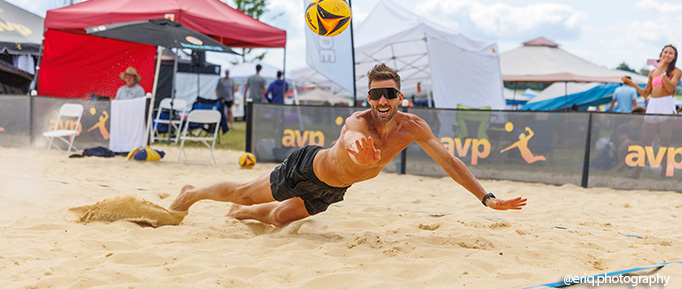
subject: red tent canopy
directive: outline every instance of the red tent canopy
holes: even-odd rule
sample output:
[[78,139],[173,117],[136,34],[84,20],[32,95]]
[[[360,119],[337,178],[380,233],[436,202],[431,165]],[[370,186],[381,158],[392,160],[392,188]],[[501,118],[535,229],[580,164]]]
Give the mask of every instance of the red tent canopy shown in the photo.
[[274,48],[285,47],[286,41],[286,31],[265,24],[217,0],[92,0],[77,4],[47,11],[45,22],[45,29],[59,29],[83,32],[82,28],[105,24],[165,18],[178,22],[188,28],[209,36],[228,46],[249,48],[258,47],[269,47]]
[[92,0],[77,4],[47,11],[45,26],[44,54],[40,66],[38,81],[39,94],[47,96],[85,98],[92,93],[114,97],[117,88],[124,84],[117,76],[129,66],[135,67],[144,79],[140,84],[147,92],[151,92],[154,72],[153,59],[155,50],[153,46],[126,42],[85,35],[84,28],[98,25],[163,18],[168,18],[177,22],[188,28],[205,34],[228,46],[248,48],[260,47],[267,48],[286,47],[286,31],[265,24],[217,0]]

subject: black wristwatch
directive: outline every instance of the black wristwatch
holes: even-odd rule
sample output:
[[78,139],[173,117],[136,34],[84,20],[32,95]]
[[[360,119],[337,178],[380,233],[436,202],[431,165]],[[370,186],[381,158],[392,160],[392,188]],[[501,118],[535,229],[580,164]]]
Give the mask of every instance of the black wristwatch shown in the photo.
[[489,193],[485,195],[482,199],[482,204],[487,207],[487,204],[486,203],[487,199],[492,198],[490,197],[495,198],[496,198],[493,193]]

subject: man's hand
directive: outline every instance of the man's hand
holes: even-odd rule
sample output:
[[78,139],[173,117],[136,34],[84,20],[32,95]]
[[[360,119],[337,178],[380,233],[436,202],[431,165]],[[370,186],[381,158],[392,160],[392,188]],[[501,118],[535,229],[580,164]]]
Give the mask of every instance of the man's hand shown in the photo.
[[508,200],[502,200],[495,198],[488,198],[486,201],[486,205],[491,208],[497,210],[507,210],[511,209],[514,210],[518,210],[522,209],[522,207],[526,205],[527,198],[518,197],[514,199]]
[[355,147],[351,146],[345,148],[347,152],[351,155],[351,159],[357,164],[362,166],[374,164],[378,162],[381,158],[381,150],[375,148],[374,146],[373,139],[370,137],[367,138],[363,137],[360,139],[355,141]]

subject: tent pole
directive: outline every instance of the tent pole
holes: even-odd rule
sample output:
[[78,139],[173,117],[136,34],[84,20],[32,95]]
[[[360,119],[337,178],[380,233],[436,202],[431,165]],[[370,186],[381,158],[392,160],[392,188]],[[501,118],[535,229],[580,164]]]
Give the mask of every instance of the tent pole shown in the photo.
[[[353,103],[352,107],[356,107],[357,105],[357,92],[356,81],[355,60],[354,44],[353,25],[353,20],[351,17],[351,22],[349,25],[350,30],[351,48],[352,65],[353,85]],[[348,0],[348,5],[352,8],[351,0]]]
[[152,93],[148,111],[145,142],[145,147],[149,145],[149,141],[151,137],[151,126],[154,104],[158,87],[158,80],[163,47],[157,45],[157,56],[156,54],[157,59],[154,78],[153,85]]
[[516,104],[515,103],[515,99],[517,86],[517,82],[514,82],[514,87],[512,103],[513,110],[517,110]]
[[426,90],[426,101],[428,102],[427,105],[428,108],[433,108],[433,105],[430,103],[433,101],[433,97],[431,95],[431,89],[433,86],[433,81],[428,81],[430,82],[427,89]]
[[[286,47],[284,47],[283,50],[283,66],[282,70],[283,74],[282,74],[283,88],[287,86],[286,83]],[[282,93],[285,95],[286,95],[286,90]]]
[[294,95],[294,101],[295,105],[300,105],[300,104],[297,91],[297,84],[298,86],[297,82],[295,82],[293,83],[294,91],[293,89]]
[[178,67],[178,48],[174,53],[174,60],[173,77],[171,89],[171,102],[169,114],[168,130],[167,139],[167,140],[170,145],[170,141],[172,122],[174,115],[174,111],[175,109],[174,104],[176,84],[176,74]]
[[[33,133],[33,118],[35,111],[34,112],[35,99],[35,95],[31,92],[31,88],[29,86],[29,104],[30,102],[29,109],[29,145],[33,147],[33,140],[34,142]],[[34,83],[34,88],[37,96],[38,88],[39,90],[38,83],[38,79],[40,68],[40,63],[42,59],[43,48],[44,44],[44,39],[43,39],[39,50],[37,66],[35,70]],[[43,31],[43,38],[44,36],[45,28]]]
[[564,97],[565,101],[565,109],[567,110],[571,110],[568,107],[567,92],[567,84],[568,82],[567,81],[563,83],[565,83],[565,93]]

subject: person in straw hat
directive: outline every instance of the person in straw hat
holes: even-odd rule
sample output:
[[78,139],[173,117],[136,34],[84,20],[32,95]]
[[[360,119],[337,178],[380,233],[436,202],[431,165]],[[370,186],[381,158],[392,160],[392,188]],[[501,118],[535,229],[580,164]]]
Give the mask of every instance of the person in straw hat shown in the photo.
[[115,99],[120,100],[124,100],[144,97],[144,91],[142,87],[138,84],[141,80],[141,76],[137,73],[136,69],[132,67],[128,67],[125,71],[120,74],[120,78],[126,83],[118,89]]

